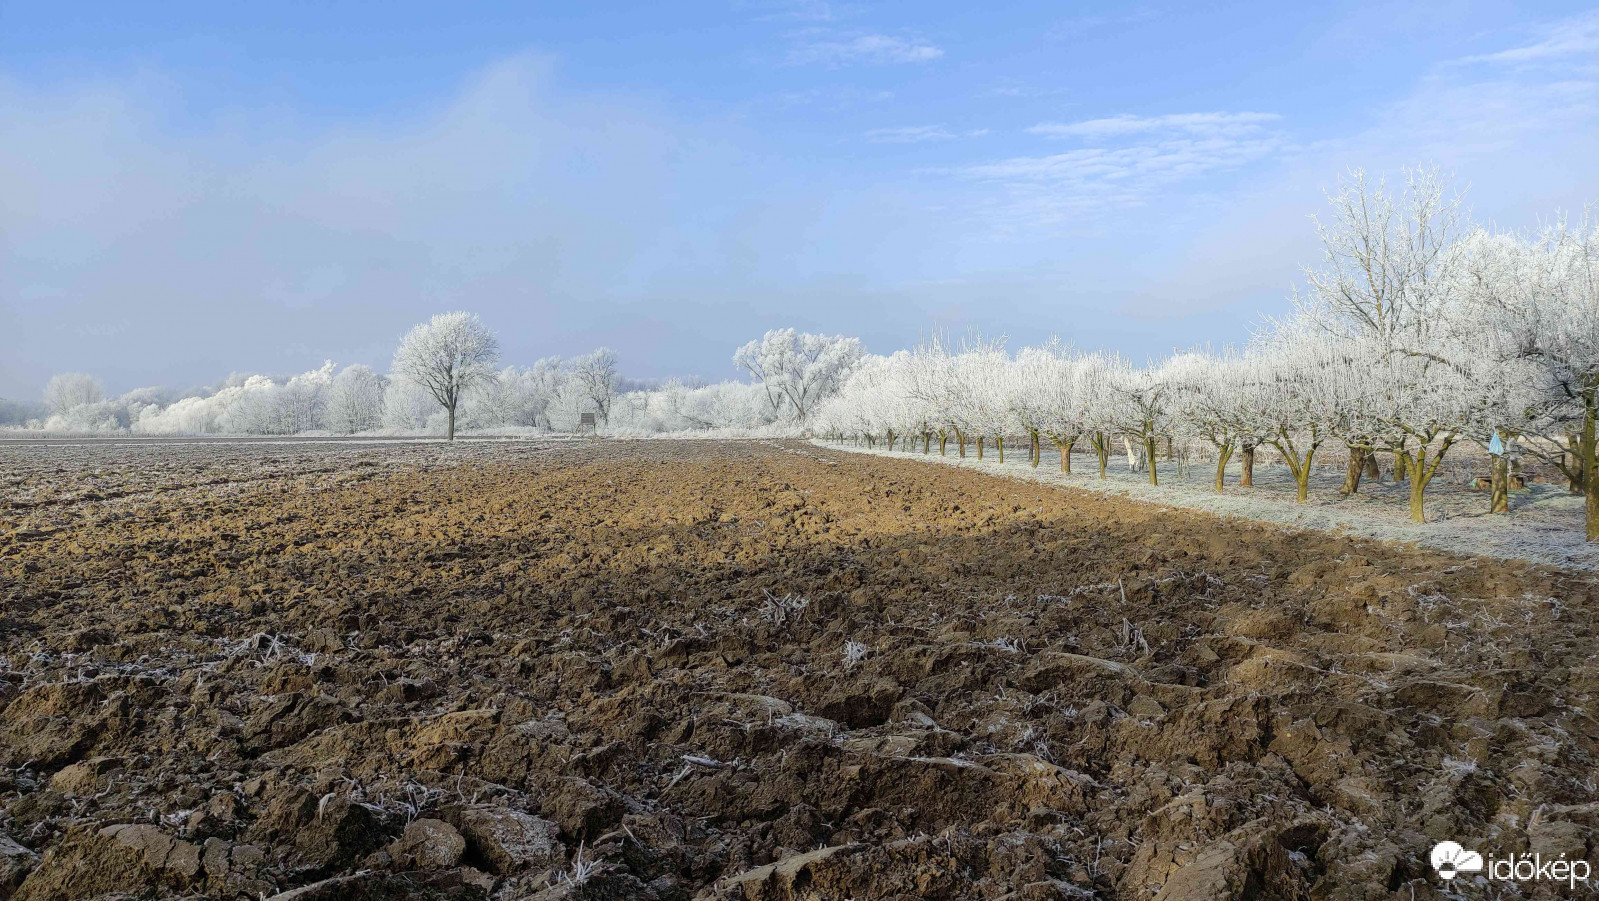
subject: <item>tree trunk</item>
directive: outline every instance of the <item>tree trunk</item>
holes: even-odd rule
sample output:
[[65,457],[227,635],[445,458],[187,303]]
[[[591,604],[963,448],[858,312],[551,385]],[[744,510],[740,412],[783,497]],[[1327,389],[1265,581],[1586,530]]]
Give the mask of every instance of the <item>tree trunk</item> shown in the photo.
[[1031,466],[1036,469],[1039,464],[1041,455],[1041,444],[1038,431],[1037,429],[1030,430],[1031,453]]
[[956,429],[955,433],[957,441],[960,458],[964,459],[966,455],[966,439],[964,434],[960,429]]
[[1413,459],[1407,454],[1405,459],[1411,486],[1409,507],[1412,522],[1426,523],[1424,508],[1424,495],[1426,487],[1436,473],[1452,443],[1452,439],[1445,438],[1440,446],[1436,455],[1429,465],[1428,458],[1427,443],[1420,444]]
[[1004,453],[1003,436],[1001,435],[996,436],[996,444],[998,455],[998,462],[1003,465],[1004,461]]
[[1360,484],[1365,468],[1365,461],[1369,452],[1364,448],[1351,446],[1349,450],[1345,481],[1339,492],[1346,496],[1352,495],[1358,492]]
[[1174,459],[1174,448],[1173,438],[1169,436],[1165,438],[1165,458],[1168,462]]
[[1107,469],[1111,451],[1110,438],[1102,431],[1097,431],[1091,439],[1091,443],[1095,449],[1098,462],[1099,478],[1103,480],[1107,478]]
[[1566,451],[1561,454],[1558,466],[1568,476],[1568,491],[1572,494],[1585,494],[1586,479],[1584,475],[1583,462],[1583,456],[1580,439],[1577,434],[1567,434],[1566,439]]
[[1157,466],[1155,458],[1156,452],[1156,438],[1152,435],[1146,435],[1144,442],[1144,447],[1149,473],[1149,484],[1153,486],[1158,484]]
[[980,434],[976,436],[977,458],[980,461],[984,459],[984,436]]
[[1509,486],[1509,470],[1508,459],[1505,454],[1491,455],[1490,500],[1490,514],[1509,514],[1508,494]]
[[1289,467],[1296,484],[1296,499],[1300,504],[1308,500],[1308,482],[1312,471],[1313,459],[1319,442],[1313,441],[1301,460],[1298,455],[1298,450],[1284,434],[1280,440],[1272,440],[1272,444],[1283,457],[1285,462]]
[[1255,444],[1251,441],[1243,441],[1241,448],[1241,474],[1239,483],[1241,487],[1253,487],[1253,471],[1256,449]]
[[1587,394],[1582,436],[1583,458],[1583,471],[1586,482],[1586,539],[1591,542],[1599,542],[1599,438],[1596,434],[1596,418],[1599,414],[1599,385],[1590,385]]
[[1403,448],[1394,450],[1393,461],[1393,476],[1395,482],[1403,482],[1408,478],[1407,465],[1408,458]]
[[1411,486],[1409,504],[1410,517],[1413,522],[1422,523],[1426,522],[1424,508],[1424,494],[1427,479],[1422,475],[1427,463],[1427,453],[1424,445],[1416,453],[1416,464],[1415,471],[1409,473]]
[[1365,461],[1364,464],[1364,477],[1371,479],[1376,479],[1380,478],[1380,470],[1375,453],[1369,451],[1364,454]]
[[1218,458],[1215,482],[1215,491],[1221,494],[1224,490],[1224,482],[1225,470],[1233,451],[1233,447],[1230,443],[1224,446],[1218,446]]
[[453,405],[447,408],[448,419],[447,434],[447,440],[453,442],[455,435],[455,427],[456,411]]
[[1071,474],[1071,459],[1072,449],[1076,439],[1071,441],[1061,442],[1056,442],[1061,458],[1060,467],[1062,472],[1066,474]]
[[940,453],[941,457],[946,456],[947,433],[943,432],[939,432],[940,446]]

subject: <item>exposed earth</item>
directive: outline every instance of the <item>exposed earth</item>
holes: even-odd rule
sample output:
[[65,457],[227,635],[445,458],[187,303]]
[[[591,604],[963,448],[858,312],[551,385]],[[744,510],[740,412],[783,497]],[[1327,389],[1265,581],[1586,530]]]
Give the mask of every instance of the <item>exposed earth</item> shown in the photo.
[[1566,884],[1442,882],[1428,863],[1429,848],[1445,838],[1494,856],[1531,852],[1599,863],[1594,576],[1244,522],[919,462],[833,452],[801,442],[592,441],[443,444],[326,443],[5,445],[0,464],[0,898],[540,898],[745,899],[1394,898],[1571,896]]

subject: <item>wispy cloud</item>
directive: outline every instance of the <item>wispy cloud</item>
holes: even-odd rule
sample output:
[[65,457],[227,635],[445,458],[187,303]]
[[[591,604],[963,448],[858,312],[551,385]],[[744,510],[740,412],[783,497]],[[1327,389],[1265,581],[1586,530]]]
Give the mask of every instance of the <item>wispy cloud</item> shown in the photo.
[[1595,58],[1588,61],[1599,66],[1599,9],[1582,15],[1559,21],[1546,28],[1542,39],[1534,43],[1483,55],[1468,57],[1461,61],[1514,64],[1533,64],[1559,60],[1564,61],[1573,57],[1587,55]]
[[1314,259],[1318,250],[1303,227],[1303,213],[1319,200],[1312,191],[1351,165],[1391,174],[1420,162],[1435,163],[1456,174],[1458,186],[1467,187],[1476,218],[1505,225],[1525,225],[1558,209],[1580,209],[1599,195],[1599,174],[1592,165],[1592,148],[1599,145],[1599,46],[1595,41],[1598,16],[1592,14],[1546,24],[1517,39],[1501,39],[1500,51],[1439,63],[1389,101],[1375,104],[1363,127],[1347,133],[1306,136],[1278,151],[1209,204],[1196,190],[1209,186],[1200,181],[1149,193],[1150,206],[1187,213],[1203,223],[1177,265],[1122,302],[1122,310],[1143,315],[1167,316],[1176,310],[1222,309],[1241,298],[1271,298],[1279,291],[1271,276],[1275,270],[1283,285],[1293,277],[1282,264]]
[[[1599,123],[1599,10],[1542,25],[1532,41],[1495,52],[1442,62],[1419,82],[1414,92],[1383,110],[1378,130],[1400,134],[1404,137],[1389,139],[1433,159],[1462,161],[1480,155],[1522,151],[1560,131],[1590,133]],[[1591,140],[1567,136],[1556,141],[1575,149],[1592,145]]]
[[1055,154],[1014,157],[952,169],[957,177],[985,185],[990,192],[985,208],[1004,230],[1056,225],[1115,210],[1145,205],[1154,197],[1182,183],[1193,182],[1272,157],[1288,147],[1287,139],[1273,126],[1282,120],[1277,114],[1245,112],[1195,112],[1142,117],[1128,114],[1069,123],[1045,123],[1026,129],[1030,133],[1053,138],[1071,138],[1090,145]]
[[866,139],[873,143],[917,143],[935,141],[943,141],[982,136],[988,133],[987,129],[968,130],[963,132],[953,131],[942,125],[873,128],[865,133]]
[[1265,157],[1284,147],[1284,141],[1274,135],[1243,142],[1220,138],[1174,140],[1116,148],[1086,148],[1045,156],[1025,156],[963,167],[957,173],[971,179],[1005,183],[1018,188],[1029,186],[1059,193],[1075,207],[1136,200],[1147,191],[1178,181],[1236,167]]
[[813,33],[804,34],[788,54],[790,64],[817,64],[833,67],[861,64],[877,65],[926,63],[944,56],[943,49],[923,39],[874,33],[841,36]]
[[1127,114],[1070,123],[1041,123],[1025,130],[1029,133],[1060,138],[1100,139],[1167,131],[1206,135],[1237,135],[1257,132],[1281,119],[1278,114],[1247,112],[1200,112],[1144,117]]

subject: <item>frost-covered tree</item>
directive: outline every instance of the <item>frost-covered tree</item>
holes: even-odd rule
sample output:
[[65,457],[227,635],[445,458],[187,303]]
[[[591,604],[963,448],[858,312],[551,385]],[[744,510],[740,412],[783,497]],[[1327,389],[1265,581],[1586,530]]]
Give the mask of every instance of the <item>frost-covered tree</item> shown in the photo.
[[1099,478],[1106,479],[1109,461],[1112,454],[1117,407],[1117,387],[1129,367],[1126,361],[1114,353],[1096,352],[1085,356],[1081,361],[1078,376],[1083,399],[1083,422],[1085,433],[1096,456]]
[[[1449,269],[1455,258],[1449,251],[1462,220],[1462,199],[1449,189],[1447,179],[1435,168],[1419,168],[1405,172],[1405,186],[1396,194],[1381,178],[1373,185],[1362,170],[1352,170],[1329,200],[1333,208],[1330,218],[1316,222],[1323,249],[1323,267],[1305,271],[1308,292],[1295,298],[1301,315],[1336,339],[1359,342],[1386,361],[1397,364],[1396,355],[1435,356],[1438,337],[1448,326],[1452,281]],[[1431,431],[1425,427],[1402,428],[1384,435],[1365,435],[1350,429],[1343,435],[1353,454],[1372,453],[1381,446],[1395,453],[1395,478],[1405,477],[1415,433]],[[1392,365],[1391,376],[1448,377],[1443,368]],[[1431,448],[1434,463],[1442,460],[1437,448]]]
[[760,340],[747,342],[733,354],[733,363],[748,371],[765,389],[769,404],[774,412],[804,423],[815,405],[836,391],[865,354],[860,339],[845,336],[799,333],[793,328],[769,330]]
[[100,403],[104,398],[104,390],[100,381],[91,375],[83,373],[72,372],[53,375],[44,389],[44,401],[50,413],[57,414],[64,414],[78,406]]
[[889,357],[869,356],[863,360],[851,377],[854,384],[855,412],[857,425],[872,446],[881,438],[891,452],[904,431],[893,363]]
[[334,364],[330,361],[317,369],[296,375],[279,383],[267,376],[253,375],[233,380],[209,398],[209,405],[221,408],[215,422],[217,428],[225,432],[245,434],[292,434],[323,428],[326,401],[334,376]]
[[[1298,501],[1306,501],[1317,450],[1331,437],[1331,424],[1350,418],[1350,410],[1381,409],[1374,387],[1382,387],[1384,376],[1367,341],[1329,341],[1324,331],[1298,317],[1274,324],[1272,330],[1260,336],[1241,359],[1237,413],[1241,430],[1275,449],[1289,468],[1296,484]],[[1392,424],[1393,417],[1381,421]]]
[[869,355],[858,361],[842,384],[839,390],[813,407],[809,416],[814,425],[842,436],[849,436],[865,442],[868,447],[874,447],[882,431],[882,419],[879,402],[879,396],[887,379],[887,366],[885,358]]
[[274,396],[279,386],[268,375],[235,373],[213,394],[206,398],[207,406],[217,410],[214,427],[205,429],[234,434],[279,434]]
[[919,361],[918,352],[901,350],[888,357],[867,355],[859,361],[838,391],[812,409],[808,420],[811,431],[840,437],[849,436],[862,440],[870,447],[876,447],[879,440],[886,442],[887,449],[913,450],[916,438],[923,439],[923,453],[929,452],[937,414],[921,393],[916,383]]
[[953,435],[957,441],[959,456],[965,457],[965,435],[969,425],[961,418],[964,412],[958,402],[958,386],[955,379],[954,359],[944,338],[936,334],[912,348],[905,364],[904,379],[907,392],[926,414],[928,428],[938,435],[941,456],[946,455],[948,437]]
[[382,425],[386,380],[368,366],[356,364],[347,367],[334,377],[328,390],[324,412],[324,426],[332,431],[349,434],[375,429]]
[[929,423],[930,415],[925,405],[912,392],[910,386],[913,359],[910,351],[900,350],[885,359],[883,383],[878,390],[877,407],[888,437],[891,451],[896,438],[904,442],[904,449],[911,450],[915,437],[926,438],[930,431]]
[[984,445],[988,437],[994,437],[1000,461],[1003,462],[1003,441],[1005,432],[1012,420],[1005,389],[1007,370],[1011,362],[1002,340],[991,340],[974,334],[966,340],[961,351],[953,357],[948,377],[952,380],[955,419],[966,424],[965,431],[975,438],[979,461],[984,459]]
[[682,423],[680,427],[705,429],[718,428],[750,429],[766,425],[772,421],[772,414],[765,399],[764,389],[760,385],[731,381],[692,387],[674,379],[661,388],[668,412]]
[[[1508,405],[1523,418],[1510,426],[1518,431],[1539,434],[1553,453],[1543,452],[1564,468],[1574,485],[1586,495],[1586,537],[1599,542],[1599,440],[1596,436],[1596,421],[1599,417],[1599,222],[1585,221],[1575,227],[1560,222],[1532,241],[1480,233],[1463,243],[1470,273],[1462,278],[1479,336],[1470,349],[1480,356],[1486,350],[1499,360],[1512,362],[1536,395]],[[1539,442],[1529,442],[1528,447],[1539,450]]]
[[525,374],[524,380],[531,399],[530,403],[538,408],[538,414],[546,428],[550,426],[548,411],[562,393],[567,377],[564,362],[561,357],[554,356],[538,359]]
[[129,406],[120,399],[106,400],[101,382],[96,378],[86,373],[62,373],[51,377],[43,393],[46,414],[44,427],[52,431],[75,432],[107,432],[127,428],[131,422]]
[[499,359],[498,341],[474,313],[452,312],[436,315],[428,322],[417,325],[404,336],[396,352],[392,367],[395,375],[423,389],[447,412],[447,439],[454,441],[457,407],[468,390],[494,380]]
[[285,434],[293,434],[323,428],[327,397],[335,377],[333,361],[327,361],[322,368],[297,375],[289,379],[277,393],[275,400],[279,431]]
[[1174,356],[1164,365],[1172,388],[1172,400],[1177,428],[1191,434],[1206,443],[1215,451],[1217,464],[1214,485],[1216,493],[1224,492],[1226,467],[1240,446],[1245,429],[1245,417],[1239,414],[1237,386],[1245,370],[1237,356],[1229,352],[1220,355],[1192,352]]
[[1244,415],[1241,425],[1278,451],[1296,482],[1298,502],[1306,501],[1315,454],[1327,437],[1324,423],[1322,402],[1329,386],[1318,369],[1319,352],[1331,345],[1319,334],[1292,324],[1279,328],[1269,341],[1259,343],[1241,362],[1237,386]]
[[1425,333],[1445,315],[1446,295],[1437,289],[1446,278],[1449,248],[1461,221],[1462,199],[1449,191],[1447,180],[1435,168],[1406,171],[1406,184],[1398,195],[1389,190],[1384,180],[1372,185],[1363,170],[1354,170],[1340,184],[1340,190],[1329,198],[1333,211],[1329,220],[1316,219],[1323,250],[1323,268],[1305,270],[1309,296],[1298,298],[1300,309],[1326,331],[1347,339],[1374,335],[1402,345]]
[[[1012,406],[1024,428],[1034,440],[1032,465],[1037,466],[1042,454],[1037,441],[1040,435],[1050,441],[1060,454],[1060,467],[1063,472],[1071,473],[1071,458],[1075,445],[1095,429],[1094,407],[1101,399],[1095,395],[1095,377],[1104,364],[1096,355],[1082,356],[1057,338],[1042,346],[1025,348],[1018,353],[1012,368]],[[1101,442],[1106,449],[1108,458],[1108,442]]]
[[503,425],[527,427],[552,426],[550,414],[560,401],[568,383],[568,370],[561,357],[546,357],[538,360],[530,367],[508,366],[500,372],[496,381],[483,386],[469,398],[474,416],[486,426]]
[[565,378],[558,357],[538,360],[532,367],[508,366],[501,370],[494,381],[483,385],[467,395],[462,408],[462,422],[473,428],[487,428],[500,426],[534,427],[547,422],[547,412],[559,393]]
[[116,401],[99,401],[101,402],[79,404],[62,413],[50,415],[43,424],[47,430],[66,432],[113,432],[128,426],[127,409]]
[[444,412],[438,403],[427,389],[407,379],[391,376],[386,383],[384,393],[382,423],[384,428],[403,432],[422,431],[441,433],[444,426]]
[[1157,437],[1170,433],[1172,402],[1172,387],[1168,374],[1158,365],[1152,364],[1141,369],[1123,365],[1111,373],[1112,402],[1110,416],[1117,430],[1137,440],[1147,465],[1149,484],[1158,485],[1158,469],[1155,457]]
[[581,401],[592,408],[601,424],[608,422],[613,402],[619,393],[620,375],[617,357],[614,351],[602,347],[588,354],[572,360],[569,367],[568,378],[569,387]]
[[212,396],[191,396],[180,398],[166,405],[153,403],[139,405],[132,418],[131,430],[137,433],[154,434],[196,434],[218,431],[222,416],[226,408],[223,394],[241,389],[225,387]]
[[1042,438],[1047,426],[1048,408],[1047,391],[1062,375],[1065,364],[1062,358],[1066,350],[1057,341],[1042,348],[1024,347],[1005,368],[1003,387],[1006,394],[1006,405],[1011,415],[1029,441],[1029,464],[1036,468],[1040,462]]

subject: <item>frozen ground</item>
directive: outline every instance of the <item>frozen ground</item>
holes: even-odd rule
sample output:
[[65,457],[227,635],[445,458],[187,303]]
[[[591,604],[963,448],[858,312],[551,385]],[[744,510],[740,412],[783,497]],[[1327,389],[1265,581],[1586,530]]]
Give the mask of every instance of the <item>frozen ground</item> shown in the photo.
[[1386,541],[1407,542],[1438,549],[1590,570],[1599,569],[1599,545],[1584,541],[1582,498],[1557,485],[1537,484],[1512,494],[1510,515],[1489,515],[1487,493],[1465,487],[1471,473],[1468,467],[1447,468],[1428,488],[1426,524],[1411,523],[1408,514],[1408,484],[1365,481],[1356,497],[1340,496],[1343,468],[1318,468],[1313,474],[1309,500],[1297,504],[1292,477],[1285,466],[1256,463],[1253,488],[1238,488],[1239,465],[1229,466],[1225,493],[1214,493],[1214,463],[1198,464],[1182,475],[1174,462],[1159,461],[1159,486],[1149,486],[1146,473],[1129,472],[1125,455],[1113,456],[1106,480],[1100,481],[1094,455],[1075,453],[1071,475],[1059,472],[1059,455],[1048,447],[1038,468],[1030,467],[1025,449],[1009,452],[1001,465],[991,447],[980,462],[972,448],[963,460],[951,448],[944,458],[935,453],[875,450],[818,440],[819,447],[877,455],[903,457],[990,471],[996,474],[1121,495],[1134,499],[1300,528],[1348,532]]
[[1297,529],[988,475],[991,471],[848,454],[796,441],[66,442],[0,445],[0,897],[28,901],[124,898],[637,901],[1228,899],[1443,900],[1427,857],[1434,841],[1599,864],[1599,719],[1599,579],[1592,574]]
[[[815,444],[832,449],[914,458],[1125,496],[1133,499],[1295,527],[1350,533],[1447,550],[1592,570],[1599,569],[1599,546],[1584,541],[1582,501],[1559,485],[1534,483],[1527,491],[1513,493],[1510,516],[1488,515],[1486,493],[1464,487],[1474,470],[1463,459],[1440,475],[1428,492],[1428,523],[1416,525],[1408,520],[1408,486],[1366,481],[1354,499],[1339,495],[1342,466],[1317,469],[1308,502],[1298,505],[1286,466],[1257,463],[1254,489],[1238,488],[1238,464],[1229,467],[1226,493],[1212,491],[1213,467],[1199,463],[1182,475],[1174,463],[1160,461],[1160,486],[1150,487],[1145,474],[1128,472],[1125,456],[1113,457],[1107,480],[1100,482],[1093,455],[1078,453],[1071,476],[1059,472],[1057,455],[1048,448],[1038,469],[1029,467],[1025,452],[1008,454],[1002,467],[992,450],[979,462],[972,450],[964,461],[952,450],[946,455],[881,451],[819,441]],[[59,493],[110,498],[126,494],[146,478],[138,471],[153,465],[176,487],[225,484],[239,477],[220,478],[213,467],[243,463],[268,479],[281,470],[340,468],[332,459],[365,450],[372,463],[386,467],[402,460],[429,466],[546,452],[573,440],[570,436],[542,435],[537,439],[476,437],[461,439],[453,449],[438,440],[376,435],[352,438],[311,437],[187,438],[131,437],[0,440],[0,494],[13,503],[37,503]],[[78,477],[64,484],[34,469],[48,461],[47,469],[70,461]]]
[[[387,429],[348,434],[314,431],[283,435],[204,433],[149,433],[128,431],[78,432],[0,427],[0,444],[48,442],[89,443],[112,442],[199,442],[222,443],[259,442],[359,442],[442,441],[446,437],[441,433]],[[601,437],[629,440],[694,440],[783,439],[800,437],[799,431],[791,425],[781,424],[750,428],[711,428],[670,431],[651,431],[643,429],[602,427],[599,431],[562,432],[541,428],[508,426],[485,429],[459,429],[455,440],[489,441],[552,440]]]

